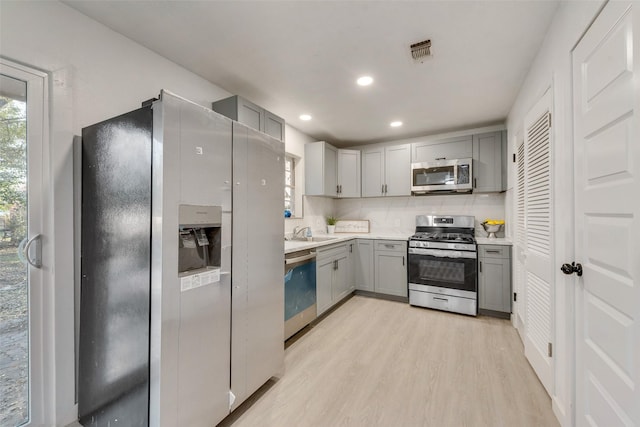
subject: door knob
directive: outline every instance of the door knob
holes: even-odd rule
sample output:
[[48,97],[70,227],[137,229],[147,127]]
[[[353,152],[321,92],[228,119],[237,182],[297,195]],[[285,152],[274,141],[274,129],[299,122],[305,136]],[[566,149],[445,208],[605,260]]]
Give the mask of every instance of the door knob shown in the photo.
[[583,272],[582,264],[573,262],[570,264],[566,263],[562,265],[561,270],[564,274],[571,275],[569,274],[577,273],[578,276],[582,276]]

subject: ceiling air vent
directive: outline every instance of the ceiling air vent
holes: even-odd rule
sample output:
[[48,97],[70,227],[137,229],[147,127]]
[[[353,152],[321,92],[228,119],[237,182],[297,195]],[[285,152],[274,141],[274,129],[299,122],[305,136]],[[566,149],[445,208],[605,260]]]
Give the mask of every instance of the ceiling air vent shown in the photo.
[[425,58],[431,56],[431,40],[427,40],[416,43],[410,45],[411,54],[413,59],[418,62],[422,62]]

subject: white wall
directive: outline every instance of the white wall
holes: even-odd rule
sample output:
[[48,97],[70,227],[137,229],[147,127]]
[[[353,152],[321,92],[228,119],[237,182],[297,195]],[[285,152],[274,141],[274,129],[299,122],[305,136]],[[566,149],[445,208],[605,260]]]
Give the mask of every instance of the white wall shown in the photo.
[[[47,388],[45,394],[48,400],[46,418],[51,425],[64,425],[76,419],[77,412],[74,401],[74,337],[73,176],[72,140],[85,126],[140,107],[142,101],[157,96],[161,89],[166,89],[207,107],[213,101],[230,95],[230,93],[101,25],[61,3],[52,1],[13,2],[1,1],[0,6],[0,56],[50,73],[51,157],[51,176],[46,178],[53,184],[51,193],[44,196],[53,204],[49,218],[50,226],[46,236],[53,246],[54,260],[45,260],[50,283],[45,284],[55,291],[46,323],[52,328],[47,334],[49,347],[43,350],[52,357],[45,369]],[[311,138],[287,126],[287,150],[299,155],[301,144]],[[304,177],[302,167],[299,172]]]
[[[550,86],[553,100],[552,122],[554,211],[553,230],[554,265],[559,267],[562,263],[573,259],[574,251],[573,220],[573,169],[571,73],[571,51],[596,15],[604,2],[599,1],[571,1],[561,2],[545,39],[508,117],[507,124],[509,135],[509,159],[515,149],[515,145],[524,133],[523,125],[526,114]],[[573,424],[574,350],[574,290],[558,268],[555,275],[555,364],[555,385],[551,394],[554,412],[563,426],[568,426]],[[514,187],[516,176],[514,163],[510,163],[507,197],[507,221],[514,217]]]

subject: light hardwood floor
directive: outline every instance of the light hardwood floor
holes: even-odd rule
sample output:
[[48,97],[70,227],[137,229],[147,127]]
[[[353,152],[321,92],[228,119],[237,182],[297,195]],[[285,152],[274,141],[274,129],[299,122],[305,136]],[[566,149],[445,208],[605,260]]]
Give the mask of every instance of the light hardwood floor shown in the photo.
[[265,426],[475,426],[559,426],[552,412],[550,399],[524,357],[522,345],[516,331],[507,320],[484,317],[476,318],[414,307],[407,304],[358,296],[349,300],[288,346],[285,352],[285,374],[281,379],[269,382],[219,425],[224,427]]

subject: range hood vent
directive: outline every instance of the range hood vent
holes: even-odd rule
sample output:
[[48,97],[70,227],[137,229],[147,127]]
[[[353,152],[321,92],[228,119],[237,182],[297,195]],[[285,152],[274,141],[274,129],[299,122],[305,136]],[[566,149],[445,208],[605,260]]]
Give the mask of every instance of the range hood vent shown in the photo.
[[410,45],[411,54],[414,61],[421,62],[427,57],[431,56],[431,40],[425,40],[420,42],[416,43]]

